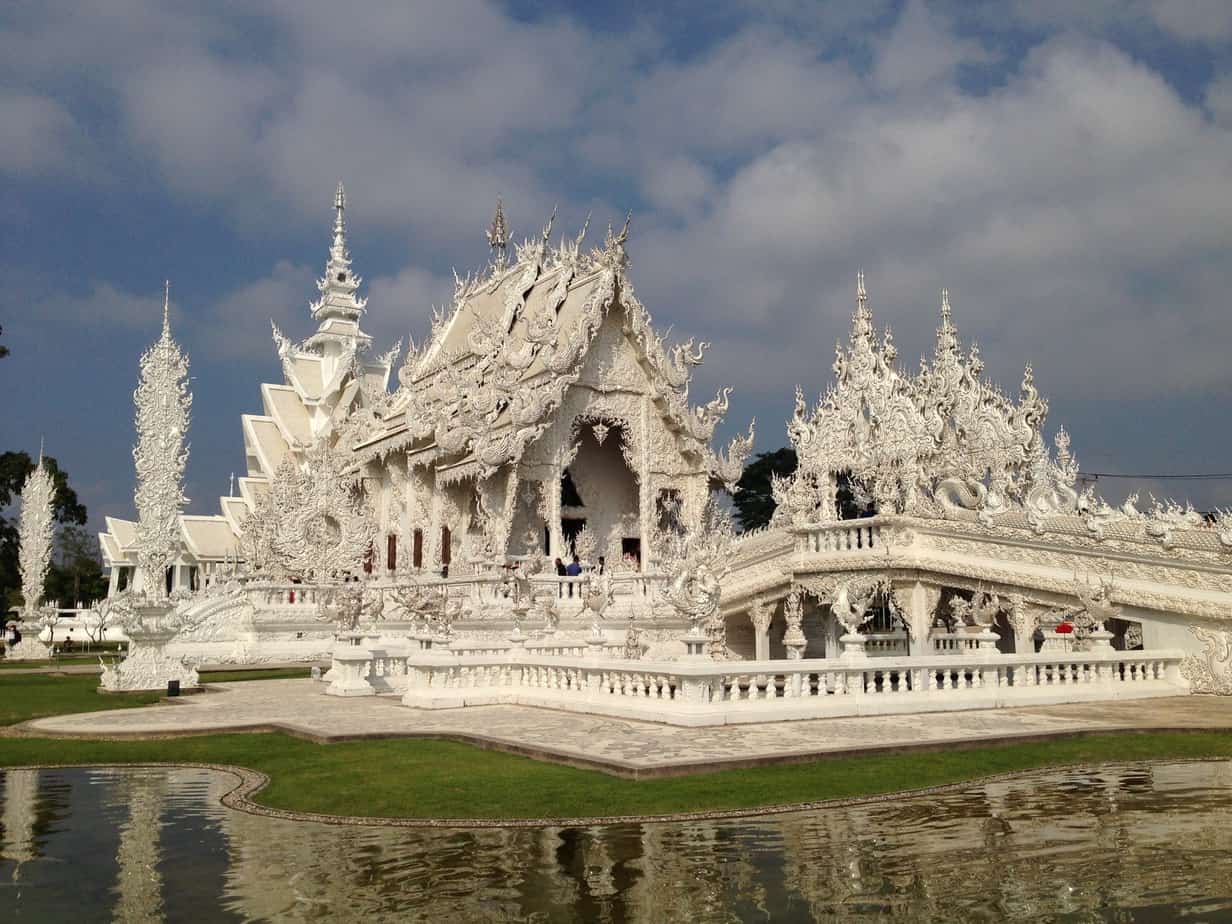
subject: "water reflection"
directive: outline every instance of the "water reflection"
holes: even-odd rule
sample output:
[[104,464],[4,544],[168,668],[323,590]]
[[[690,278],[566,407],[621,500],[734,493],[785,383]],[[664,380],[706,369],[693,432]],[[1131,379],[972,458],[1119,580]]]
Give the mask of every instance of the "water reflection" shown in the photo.
[[20,920],[60,920],[83,916],[121,920],[378,920],[450,916],[459,921],[782,921],[895,916],[937,920],[993,920],[1028,917],[1130,920],[1232,917],[1232,762],[1162,764],[1042,773],[1016,781],[982,784],[940,796],[733,821],[480,831],[347,828],[278,821],[225,810],[217,800],[230,778],[203,769],[10,771],[3,777],[3,910]]

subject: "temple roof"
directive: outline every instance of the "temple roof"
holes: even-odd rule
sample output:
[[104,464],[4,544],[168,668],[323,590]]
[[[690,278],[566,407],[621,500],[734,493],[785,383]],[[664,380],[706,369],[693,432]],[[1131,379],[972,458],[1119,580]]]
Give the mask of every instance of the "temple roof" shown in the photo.
[[[506,267],[501,248],[485,276],[458,281],[450,314],[437,313],[430,342],[421,350],[412,350],[399,374],[400,386],[372,418],[357,420],[348,445],[358,450],[359,462],[396,450],[435,445],[431,460],[451,468],[470,462],[484,475],[517,458],[549,424],[568,387],[578,379],[599,327],[612,309],[620,308],[623,335],[633,346],[658,409],[678,439],[680,448],[716,470],[724,461],[709,450],[709,440],[727,405],[726,392],[699,409],[688,406],[688,388],[692,367],[700,363],[706,345],[695,348],[692,341],[667,351],[627,278],[625,246],[629,224],[617,235],[609,228],[603,248],[583,251],[584,232],[551,247],[551,220],[540,236],[517,247],[517,259]],[[751,448],[751,435],[732,444],[739,455]]]

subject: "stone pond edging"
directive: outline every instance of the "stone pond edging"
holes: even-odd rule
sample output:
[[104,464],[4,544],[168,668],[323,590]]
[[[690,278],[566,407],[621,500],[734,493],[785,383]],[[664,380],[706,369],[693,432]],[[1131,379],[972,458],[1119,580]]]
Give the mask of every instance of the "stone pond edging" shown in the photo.
[[223,806],[249,815],[338,826],[422,829],[489,829],[609,826],[613,825],[727,820],[865,805],[953,792],[969,787],[1018,779],[1033,774],[1080,768],[1096,771],[1116,767],[1136,767],[1158,763],[1203,763],[1229,761],[1228,757],[1192,757],[1050,765],[977,777],[957,782],[871,795],[723,810],[633,815],[495,819],[473,818],[419,818],[350,816],[272,808],[251,800],[270,782],[268,775],[242,766],[201,762],[69,763],[27,764],[2,767],[0,771],[66,769],[204,769],[228,774],[236,778],[236,784],[219,798]]

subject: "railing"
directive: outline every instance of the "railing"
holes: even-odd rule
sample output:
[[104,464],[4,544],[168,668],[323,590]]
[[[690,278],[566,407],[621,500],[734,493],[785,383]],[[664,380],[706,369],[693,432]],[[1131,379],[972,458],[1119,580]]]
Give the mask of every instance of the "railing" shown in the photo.
[[866,520],[847,520],[826,524],[822,524],[805,529],[797,534],[796,549],[798,554],[808,555],[821,554],[841,554],[880,549],[882,545],[881,528],[879,524]]
[[875,657],[906,656],[909,652],[909,639],[904,633],[898,633],[873,633],[865,635],[865,650],[868,655]]
[[503,650],[454,652],[437,648],[417,652],[373,649],[366,661],[363,652],[340,650],[339,659],[366,666],[371,692],[404,691],[404,704],[425,709],[501,703],[514,703],[691,725],[780,720],[846,715],[901,713],[1183,694],[1187,688],[1179,675],[1180,651],[1154,651],[1008,655],[951,653],[944,656],[810,659],[795,661],[717,662],[699,658],[654,662],[625,660],[607,652],[598,657],[567,644],[552,652],[519,647]]
[[[482,574],[444,578],[434,575],[417,575],[414,580],[423,590],[443,590],[451,600],[468,600],[482,605],[485,611],[511,609],[517,592],[499,571]],[[294,606],[315,607],[340,586],[285,582],[263,582],[248,583],[244,591],[254,605],[264,609]],[[589,585],[595,576],[590,573],[578,576],[536,575],[530,579],[537,593],[550,593],[557,598],[566,614],[572,609],[581,610]],[[623,601],[633,601],[653,598],[668,580],[664,574],[620,571],[610,575],[617,606]],[[371,590],[381,593],[395,589],[398,580],[383,576],[364,579]],[[386,603],[392,602],[386,594]]]
[[965,653],[972,653],[979,650],[980,637],[976,635],[957,633],[932,633],[931,638],[933,650],[936,654]]

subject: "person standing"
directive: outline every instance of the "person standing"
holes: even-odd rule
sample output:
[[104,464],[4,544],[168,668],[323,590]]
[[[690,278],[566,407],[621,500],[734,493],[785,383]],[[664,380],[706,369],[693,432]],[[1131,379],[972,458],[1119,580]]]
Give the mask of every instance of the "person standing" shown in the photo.
[[[566,568],[566,575],[569,577],[578,577],[581,573],[581,567],[578,555],[574,554],[570,563]],[[572,597],[574,592],[574,582],[569,582],[569,596]]]

